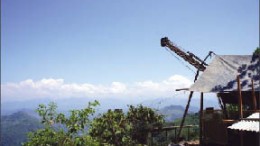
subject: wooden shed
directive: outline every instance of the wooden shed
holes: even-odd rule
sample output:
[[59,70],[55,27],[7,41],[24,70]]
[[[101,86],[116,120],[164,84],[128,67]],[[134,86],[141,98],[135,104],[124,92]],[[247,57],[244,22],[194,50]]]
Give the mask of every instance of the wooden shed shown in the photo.
[[[227,127],[242,121],[251,121],[259,123],[260,121],[259,117],[257,118],[247,118],[253,114],[260,114],[260,55],[222,55],[220,56],[216,56],[208,66],[199,78],[188,90],[191,91],[190,98],[191,98],[193,92],[197,92],[201,93],[200,130],[200,141],[201,145],[211,146],[218,145],[225,145],[229,146],[236,145],[245,146],[249,144],[252,146],[258,146],[259,144],[260,135],[259,131],[252,132],[243,130],[231,129]],[[216,93],[221,110],[215,110],[210,107],[204,107],[203,102],[204,93]]]

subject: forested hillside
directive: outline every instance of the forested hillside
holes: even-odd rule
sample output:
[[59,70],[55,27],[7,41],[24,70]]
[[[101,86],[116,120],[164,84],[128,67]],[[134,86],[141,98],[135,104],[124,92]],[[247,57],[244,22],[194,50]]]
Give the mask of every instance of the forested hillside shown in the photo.
[[182,117],[184,112],[184,107],[180,105],[169,105],[171,106],[166,106],[159,110],[159,113],[164,115],[165,116],[164,118],[166,122],[172,122],[176,119]]
[[43,127],[38,119],[27,113],[23,111],[20,111],[13,114],[1,117],[1,145],[4,146],[20,146],[23,141],[24,143],[27,139],[27,133],[31,131],[34,131],[38,129]]

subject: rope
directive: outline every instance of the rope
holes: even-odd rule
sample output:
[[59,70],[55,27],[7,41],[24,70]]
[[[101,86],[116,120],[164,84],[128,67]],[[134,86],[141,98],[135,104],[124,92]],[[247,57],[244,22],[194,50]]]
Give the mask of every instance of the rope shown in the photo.
[[175,54],[166,47],[164,47],[168,52],[178,60],[187,68],[195,74],[197,73],[189,67],[189,66],[184,63],[184,61],[183,61],[179,58],[176,56],[175,55]]

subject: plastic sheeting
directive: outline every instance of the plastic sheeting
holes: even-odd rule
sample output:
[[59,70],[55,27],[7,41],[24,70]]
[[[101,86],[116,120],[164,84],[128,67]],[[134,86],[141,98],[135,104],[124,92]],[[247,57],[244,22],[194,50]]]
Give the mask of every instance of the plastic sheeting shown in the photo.
[[237,89],[237,81],[236,79],[238,75],[240,78],[241,86],[241,90],[244,91],[251,91],[252,89],[252,85],[251,81],[253,78],[255,91],[260,91],[260,60],[258,56],[246,55],[223,55],[219,56],[216,56],[196,82],[191,86],[189,90],[191,91],[200,92],[216,92],[236,91]]

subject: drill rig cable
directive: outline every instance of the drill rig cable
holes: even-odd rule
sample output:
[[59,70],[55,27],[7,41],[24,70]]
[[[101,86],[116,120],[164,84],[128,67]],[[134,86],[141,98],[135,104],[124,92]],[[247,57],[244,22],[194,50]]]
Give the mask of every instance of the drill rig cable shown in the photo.
[[187,68],[195,74],[197,73],[193,70],[187,65],[179,58],[172,53],[174,52],[172,52],[166,47],[164,47],[167,51],[179,61]]

